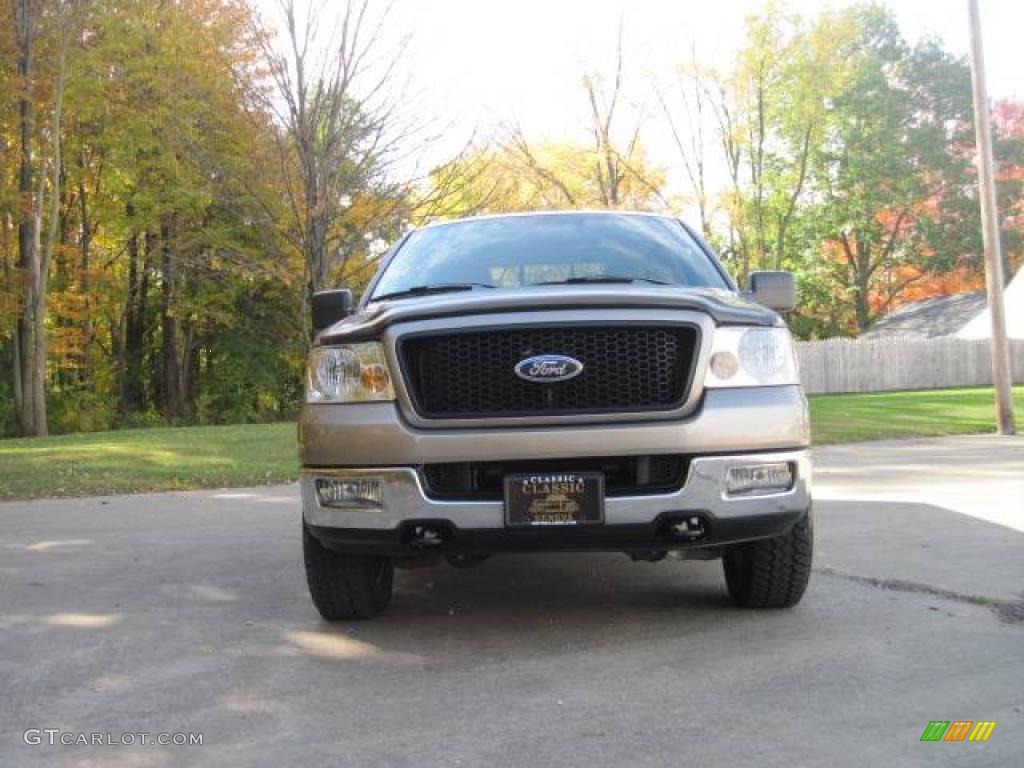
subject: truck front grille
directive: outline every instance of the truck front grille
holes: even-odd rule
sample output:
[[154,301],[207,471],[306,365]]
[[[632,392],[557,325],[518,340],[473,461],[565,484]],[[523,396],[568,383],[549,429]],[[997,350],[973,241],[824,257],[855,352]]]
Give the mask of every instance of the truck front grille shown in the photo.
[[502,461],[425,464],[422,471],[428,496],[438,500],[499,500],[503,498],[503,480],[505,475],[511,473],[578,472],[603,472],[605,479],[605,491],[608,496],[638,495],[676,492],[684,485],[689,459],[681,455],[643,455],[639,456],[560,459],[500,462]]
[[[410,396],[419,415],[431,419],[469,419],[474,418],[644,412],[676,409],[686,400],[698,348],[698,329],[688,325],[568,325],[460,332],[409,336],[400,341],[399,351]],[[521,379],[514,371],[516,364],[529,357],[546,354],[571,356],[583,364],[582,373],[566,381],[540,383]]]

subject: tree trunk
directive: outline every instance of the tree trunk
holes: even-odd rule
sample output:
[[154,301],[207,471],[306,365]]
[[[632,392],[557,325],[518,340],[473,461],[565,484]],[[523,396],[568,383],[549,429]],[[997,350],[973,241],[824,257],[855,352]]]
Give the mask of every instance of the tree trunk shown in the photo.
[[182,337],[182,347],[179,388],[181,393],[183,412],[191,416],[195,416],[196,408],[196,377],[198,369],[198,351],[195,336],[195,322],[190,318],[184,318],[181,323]]
[[[143,348],[145,335],[148,286],[148,265],[144,254],[140,253],[139,234],[133,234],[128,241],[129,268],[128,277],[128,290],[125,311],[125,329],[124,344],[122,348],[123,370],[123,390],[122,411],[126,413],[141,410],[145,407],[145,393],[142,377]],[[145,238],[148,244],[149,239],[148,234]]]
[[18,429],[21,434],[28,434],[23,421],[24,405],[23,378],[22,374],[23,368],[21,352],[22,340],[20,329],[21,319],[17,318],[12,346],[12,359],[13,391],[15,410],[18,421]]
[[[186,312],[180,320],[180,386],[183,412],[189,419],[195,419],[198,413],[199,363],[201,320],[198,316]],[[183,290],[188,297],[192,298],[198,295],[202,277],[194,270],[185,271]],[[209,258],[209,254],[204,254],[204,259]],[[204,226],[209,226],[209,222],[204,222]]]
[[18,181],[21,215],[18,226],[19,265],[22,275],[21,313],[17,321],[15,344],[16,348],[15,395],[20,434],[29,435],[35,434],[35,413],[34,400],[35,388],[32,384],[32,373],[35,369],[35,345],[33,334],[35,326],[31,314],[34,303],[34,266],[37,260],[33,191],[33,176],[31,143],[34,119],[32,97],[32,44],[34,36],[34,20],[28,0],[19,0],[15,7],[18,49],[17,73],[23,85],[19,103],[20,159]]
[[764,269],[767,265],[766,253],[764,183],[764,163],[766,131],[766,115],[764,73],[760,72],[757,86],[756,103],[757,125],[756,136],[751,143],[753,147],[751,151],[750,164],[751,179],[754,187],[754,203],[755,237],[757,264],[757,269]]
[[[83,181],[79,181],[78,197],[80,220],[80,271],[79,290],[84,299],[85,316],[82,329],[83,335],[80,374],[83,382],[89,383],[92,379],[92,368],[91,349],[94,333],[91,308],[91,258],[92,228],[89,212],[86,187]],[[80,166],[84,168],[84,160],[80,159]]]
[[870,285],[872,274],[870,259],[871,248],[865,241],[863,237],[858,237],[856,242],[857,268],[855,280],[855,303],[858,332],[864,332],[871,322],[870,309]]
[[31,55],[36,9],[26,0],[20,0],[15,9],[18,25],[18,71],[25,79],[19,106],[21,141],[21,166],[19,172],[19,191],[22,196],[23,216],[19,229],[19,241],[23,266],[27,266],[22,323],[23,344],[21,349],[22,381],[21,425],[26,435],[43,436],[47,434],[47,419],[45,394],[47,351],[46,315],[49,272],[59,228],[62,178],[61,135],[67,49],[70,35],[66,19],[60,19],[60,34],[57,46],[57,68],[50,129],[52,174],[50,181],[51,202],[45,246],[40,243],[44,212],[45,179],[40,175],[34,201],[32,198],[31,138],[32,130]]
[[47,336],[45,324],[46,316],[46,291],[41,291],[36,298],[36,303],[33,319],[35,326],[33,333],[35,352],[33,358],[34,366],[31,372],[31,385],[33,389],[33,436],[46,436],[48,432],[45,385],[46,379],[47,345]]
[[[311,287],[313,293],[327,289],[329,260],[326,243],[327,237],[327,218],[323,212],[314,212],[311,216],[309,223],[307,237],[308,251],[307,255],[312,281]],[[315,194],[309,198],[309,205],[313,206],[312,210],[316,211],[320,206]]]
[[869,298],[868,288],[864,281],[858,276],[855,287],[855,300],[856,320],[858,332],[864,332],[870,323],[869,306],[868,298]]
[[110,349],[110,354],[115,362],[115,372],[118,407],[123,414],[125,410],[126,395],[125,384],[126,374],[125,367],[124,344],[126,320],[124,311],[119,318],[109,317]]
[[177,344],[178,326],[176,314],[176,292],[177,284],[175,249],[172,241],[174,234],[173,224],[166,220],[161,226],[160,262],[161,266],[161,306],[163,369],[164,411],[165,417],[171,422],[183,416],[180,361]]

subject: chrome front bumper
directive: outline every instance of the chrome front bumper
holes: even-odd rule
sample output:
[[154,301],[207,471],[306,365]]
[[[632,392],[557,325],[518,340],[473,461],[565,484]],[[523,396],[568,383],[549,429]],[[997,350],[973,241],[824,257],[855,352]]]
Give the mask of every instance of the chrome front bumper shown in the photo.
[[[770,516],[807,510],[811,503],[811,465],[809,449],[696,457],[691,461],[688,476],[683,487],[676,493],[607,498],[605,504],[605,526],[648,525],[666,513],[703,512],[716,519],[725,520]],[[304,521],[317,528],[363,529],[383,531],[394,530],[410,520],[445,520],[459,529],[501,529],[505,527],[504,506],[502,501],[439,501],[428,497],[416,469],[409,467],[365,467],[320,469],[306,467],[300,480]],[[790,461],[797,468],[794,484],[789,491],[753,496],[728,496],[725,491],[725,474],[731,466]],[[316,477],[379,477],[384,483],[381,509],[352,509],[330,508],[320,505],[315,488]]]

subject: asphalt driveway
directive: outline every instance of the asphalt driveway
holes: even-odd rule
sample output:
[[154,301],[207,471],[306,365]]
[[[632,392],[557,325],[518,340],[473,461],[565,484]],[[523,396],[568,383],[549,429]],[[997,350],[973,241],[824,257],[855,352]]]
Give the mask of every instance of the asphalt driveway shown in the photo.
[[[308,599],[300,562],[297,491],[293,486],[124,497],[0,504],[0,765],[67,765],[620,766],[1024,766],[1024,439],[973,437],[842,446],[817,451],[817,568],[803,604],[787,612],[744,612],[728,603],[718,562],[631,563],[621,554],[495,557],[476,570],[435,569],[399,572],[393,607],[375,622],[330,627],[319,620]],[[25,744],[27,729],[91,734],[202,733],[203,745],[76,745]],[[919,742],[930,720],[997,720],[987,743]]]

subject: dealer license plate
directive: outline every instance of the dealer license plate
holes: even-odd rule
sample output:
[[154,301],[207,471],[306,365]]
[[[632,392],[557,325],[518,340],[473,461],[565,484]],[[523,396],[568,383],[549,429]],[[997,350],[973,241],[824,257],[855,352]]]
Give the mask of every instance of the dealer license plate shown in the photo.
[[552,472],[507,475],[504,480],[506,521],[509,527],[570,526],[603,523],[604,477],[601,472]]

